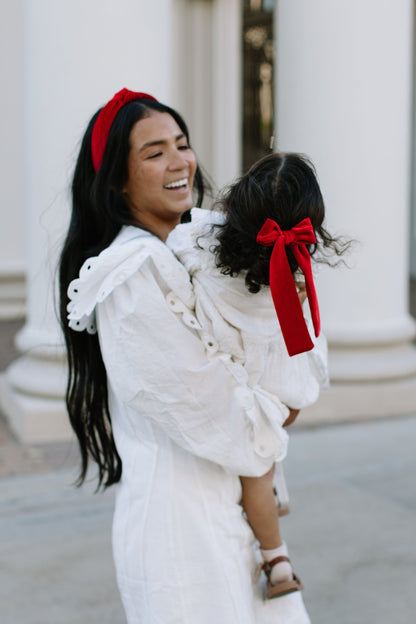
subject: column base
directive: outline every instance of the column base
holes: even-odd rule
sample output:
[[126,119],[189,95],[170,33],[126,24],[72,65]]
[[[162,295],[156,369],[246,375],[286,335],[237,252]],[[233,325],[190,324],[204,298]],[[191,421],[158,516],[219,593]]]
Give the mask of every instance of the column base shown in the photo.
[[52,332],[34,329],[27,325],[16,335],[16,346],[24,354],[13,362],[0,377],[0,410],[6,418],[12,431],[20,442],[30,444],[66,441],[73,437],[64,401],[66,382],[66,363],[64,350],[57,337]]
[[334,383],[370,383],[384,381],[390,381],[416,376],[416,347],[410,343],[397,344],[355,348],[337,348],[330,345],[329,356],[329,364],[330,376]]
[[26,313],[26,299],[25,284],[26,280],[24,270],[6,270],[0,267],[0,321],[24,318]]
[[321,396],[316,404],[301,411],[299,417],[293,426],[302,427],[351,422],[406,415],[416,414],[416,376],[405,379],[362,383],[333,383],[330,388],[321,392]]
[[1,374],[0,379],[0,410],[5,417],[12,431],[20,442],[27,444],[45,443],[71,440],[74,436],[69,423],[64,401],[60,399],[44,398],[32,395],[25,395],[11,386],[6,374]]

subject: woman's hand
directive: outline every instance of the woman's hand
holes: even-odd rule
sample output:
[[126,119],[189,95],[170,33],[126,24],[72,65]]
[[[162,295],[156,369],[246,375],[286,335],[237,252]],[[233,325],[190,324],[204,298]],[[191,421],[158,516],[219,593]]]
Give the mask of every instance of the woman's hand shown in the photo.
[[299,409],[293,409],[289,408],[289,415],[283,424],[283,427],[286,427],[292,424],[296,419],[300,411]]

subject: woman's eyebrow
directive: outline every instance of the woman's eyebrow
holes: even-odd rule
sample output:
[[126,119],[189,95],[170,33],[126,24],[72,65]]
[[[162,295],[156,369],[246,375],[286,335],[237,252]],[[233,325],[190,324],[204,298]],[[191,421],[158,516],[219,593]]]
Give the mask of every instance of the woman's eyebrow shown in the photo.
[[[149,147],[151,147],[161,145],[165,145],[169,142],[168,141],[167,139],[159,139],[161,140],[150,141],[143,144],[139,150],[140,152]],[[175,142],[176,142],[184,138],[186,138],[184,133],[181,133],[175,137]]]

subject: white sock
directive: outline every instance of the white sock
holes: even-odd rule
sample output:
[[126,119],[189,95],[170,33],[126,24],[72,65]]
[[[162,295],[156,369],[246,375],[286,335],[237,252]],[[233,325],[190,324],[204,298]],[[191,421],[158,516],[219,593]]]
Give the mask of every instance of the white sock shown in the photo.
[[[270,573],[270,582],[274,584],[285,581],[292,580],[293,576],[293,571],[290,562],[283,561],[274,565]],[[288,550],[285,542],[282,542],[281,546],[277,548],[267,550],[261,549],[261,554],[265,562],[271,561],[277,557],[283,556],[288,557]]]

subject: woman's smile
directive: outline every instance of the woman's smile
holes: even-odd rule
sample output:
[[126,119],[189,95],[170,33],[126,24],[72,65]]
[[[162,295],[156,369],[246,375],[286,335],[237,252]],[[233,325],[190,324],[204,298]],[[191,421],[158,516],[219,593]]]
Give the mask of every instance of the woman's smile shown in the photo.
[[184,191],[188,190],[188,178],[184,178],[182,179],[165,185],[164,188],[170,190],[180,190]]

